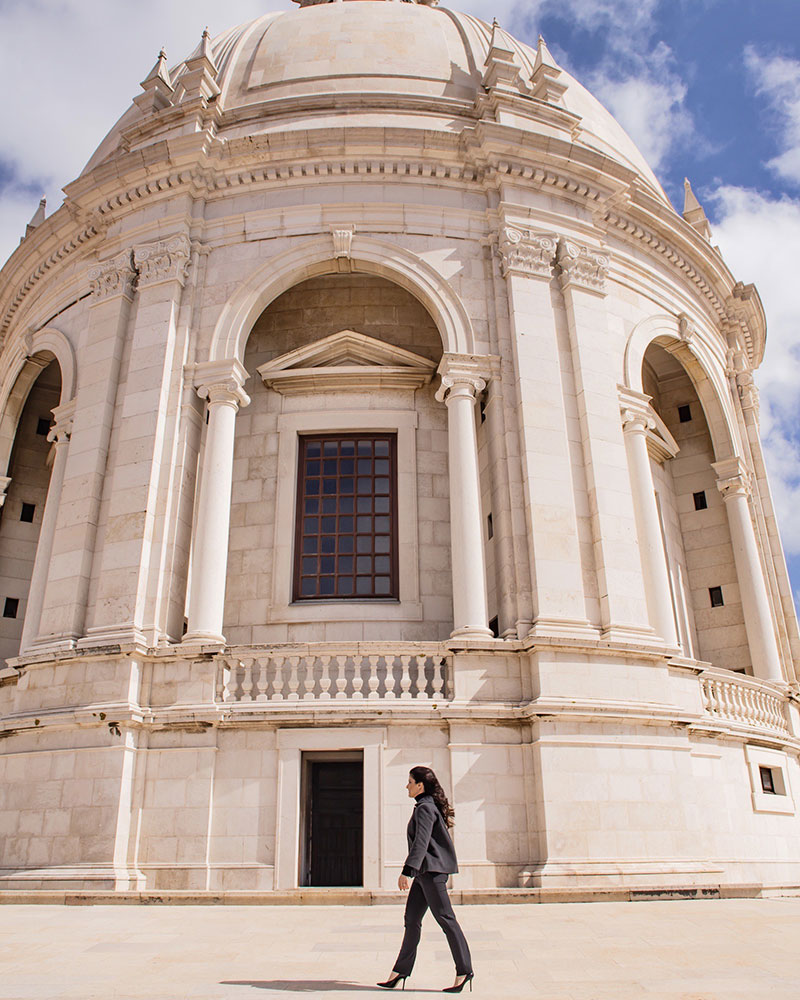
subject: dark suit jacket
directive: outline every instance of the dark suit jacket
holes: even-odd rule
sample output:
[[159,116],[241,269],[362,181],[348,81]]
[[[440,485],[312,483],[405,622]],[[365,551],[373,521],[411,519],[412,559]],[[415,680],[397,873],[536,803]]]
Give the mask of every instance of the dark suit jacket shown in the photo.
[[412,878],[424,872],[457,873],[458,869],[454,846],[440,812],[431,795],[424,793],[417,797],[415,806],[407,828],[407,836],[409,852],[402,871],[404,875]]

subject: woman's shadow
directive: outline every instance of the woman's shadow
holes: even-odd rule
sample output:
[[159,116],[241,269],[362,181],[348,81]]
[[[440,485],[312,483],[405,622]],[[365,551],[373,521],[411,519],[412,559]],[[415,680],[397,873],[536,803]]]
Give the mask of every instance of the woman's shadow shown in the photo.
[[[277,991],[303,993],[355,991],[378,992],[385,992],[376,986],[333,980],[267,980],[259,981],[245,980],[243,981],[224,981],[219,985],[240,985],[260,989],[269,989]],[[432,990],[423,990],[413,992],[440,992]]]

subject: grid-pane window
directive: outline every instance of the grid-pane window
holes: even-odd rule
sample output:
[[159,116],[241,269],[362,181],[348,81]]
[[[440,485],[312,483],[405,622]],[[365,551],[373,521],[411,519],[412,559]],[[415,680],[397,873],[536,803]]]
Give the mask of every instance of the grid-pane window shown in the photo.
[[295,551],[294,600],[333,599],[363,600],[397,598],[396,434],[363,434],[304,436],[300,438]]

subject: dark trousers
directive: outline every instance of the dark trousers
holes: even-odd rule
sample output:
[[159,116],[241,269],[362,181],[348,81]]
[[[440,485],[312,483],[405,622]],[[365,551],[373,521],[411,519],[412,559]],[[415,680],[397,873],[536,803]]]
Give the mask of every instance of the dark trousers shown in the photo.
[[425,872],[414,878],[407,899],[404,918],[405,932],[400,952],[393,968],[399,975],[409,975],[413,967],[420,938],[422,919],[429,908],[445,934],[454,960],[456,975],[465,975],[472,972],[471,958],[467,942],[458,923],[448,896],[446,885],[448,878],[446,874]]

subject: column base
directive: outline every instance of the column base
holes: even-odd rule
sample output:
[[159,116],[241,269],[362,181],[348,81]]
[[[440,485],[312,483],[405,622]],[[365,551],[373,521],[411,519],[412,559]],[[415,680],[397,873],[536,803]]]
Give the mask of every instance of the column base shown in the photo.
[[588,639],[597,640],[601,636],[598,628],[585,619],[553,618],[538,617],[532,625],[527,634],[526,638],[540,639],[563,638]]
[[85,636],[78,640],[75,648],[86,649],[102,646],[115,645],[134,645],[146,648],[147,644],[144,634],[135,624],[129,622],[116,625],[88,628]]
[[194,646],[215,645],[222,646],[226,645],[226,638],[220,633],[216,633],[209,631],[195,630],[197,631],[188,632],[182,637],[181,644],[183,646],[189,645]]
[[479,626],[465,626],[452,632],[449,638],[486,638],[493,639],[497,638],[491,630],[485,627]]

